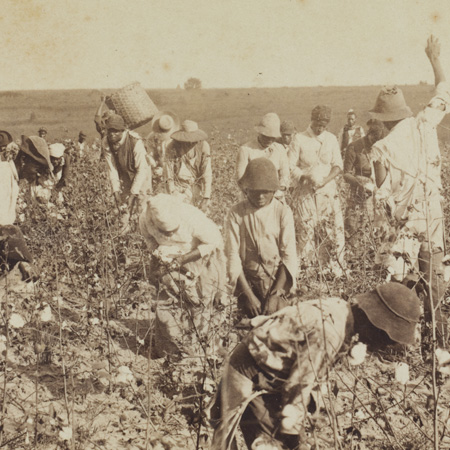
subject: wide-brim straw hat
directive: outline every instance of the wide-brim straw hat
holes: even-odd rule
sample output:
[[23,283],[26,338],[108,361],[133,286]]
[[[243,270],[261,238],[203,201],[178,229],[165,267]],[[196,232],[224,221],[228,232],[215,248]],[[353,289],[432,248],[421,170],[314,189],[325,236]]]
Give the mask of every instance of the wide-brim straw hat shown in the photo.
[[53,166],[50,160],[50,155],[47,142],[43,138],[36,136],[32,136],[28,137],[22,134],[21,139],[20,149],[26,154],[32,158],[38,163],[44,166],[46,166],[53,170]]
[[277,138],[281,137],[280,128],[280,120],[279,116],[275,113],[267,113],[263,117],[259,123],[255,128],[258,134],[261,134],[267,137]]
[[208,135],[202,130],[198,128],[198,124],[196,122],[189,120],[184,120],[181,125],[181,129],[171,134],[171,138],[176,141],[183,142],[190,142],[190,143],[202,141],[207,139]]
[[254,159],[249,162],[243,176],[238,182],[242,189],[257,190],[277,191],[280,187],[277,170],[273,163],[268,159],[264,157]]
[[157,133],[170,136],[171,134],[180,129],[180,120],[176,114],[170,111],[159,111],[152,120],[151,128],[154,133]]
[[357,295],[356,299],[359,306],[365,313],[372,324],[378,328],[384,330],[392,340],[404,344],[413,344],[415,340],[415,328],[420,319],[420,301],[415,293],[402,284],[393,282],[378,286],[374,290],[364,294]]
[[407,105],[402,90],[395,86],[384,86],[379,93],[374,108],[369,111],[372,118],[385,122],[402,120],[414,116],[411,110]]

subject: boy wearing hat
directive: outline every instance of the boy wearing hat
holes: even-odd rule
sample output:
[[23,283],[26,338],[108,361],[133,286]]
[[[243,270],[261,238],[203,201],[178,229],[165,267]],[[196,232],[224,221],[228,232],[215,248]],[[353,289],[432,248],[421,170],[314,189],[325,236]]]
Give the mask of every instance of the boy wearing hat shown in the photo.
[[340,131],[338,137],[342,157],[344,158],[346,150],[349,144],[365,136],[364,128],[356,124],[356,115],[355,110],[351,109],[347,112],[347,122],[344,127]]
[[167,180],[167,193],[179,196],[184,201],[200,208],[202,211],[207,212],[210,200],[212,187],[212,175],[210,147],[206,140],[208,137],[204,131],[199,129],[196,122],[189,120],[185,120],[181,125],[181,129],[171,134],[172,141],[167,147],[167,156],[164,176]]
[[303,301],[280,310],[268,317],[257,317],[251,320],[252,330],[234,350],[224,368],[223,375],[215,402],[211,410],[211,418],[215,431],[211,448],[215,450],[226,449],[232,441],[235,428],[232,423],[238,420],[248,448],[280,448],[295,449],[300,448],[301,438],[308,423],[307,414],[314,411],[314,403],[310,399],[319,389],[321,380],[336,359],[344,344],[349,344],[353,336],[358,334],[360,342],[368,345],[369,352],[397,344],[412,345],[415,341],[415,330],[420,317],[420,303],[415,293],[399,283],[388,283],[376,287],[373,291],[358,295],[350,302],[335,297]]
[[270,160],[274,165],[277,171],[280,187],[277,197],[284,198],[284,192],[289,186],[289,166],[285,150],[282,144],[278,142],[281,137],[279,116],[275,113],[267,113],[256,127],[257,137],[241,146],[238,152],[236,167],[236,177],[239,185],[242,190],[241,180],[250,161],[254,159],[264,157]]
[[113,114],[108,117],[105,124],[107,131],[106,138],[107,144],[105,147],[105,158],[114,198],[119,209],[123,199],[127,202],[128,212],[122,222],[125,230],[128,228],[128,220],[132,215],[135,209],[139,208],[140,204],[146,196],[151,194],[152,190],[152,186],[151,169],[147,162],[147,153],[143,142],[141,138],[137,133],[127,130],[123,118],[119,115]]
[[425,50],[434,71],[436,88],[436,94],[422,111],[415,118],[406,103],[401,90],[396,87],[384,87],[379,94],[374,107],[370,112],[373,118],[382,121],[389,132],[387,136],[372,146],[371,155],[374,164],[376,181],[388,213],[394,233],[386,237],[386,241],[378,251],[377,262],[388,269],[393,279],[401,281],[409,274],[421,273],[426,288],[425,317],[430,322],[432,315],[432,303],[435,310],[439,345],[445,345],[447,341],[447,320],[439,310],[445,291],[442,263],[445,248],[444,235],[444,217],[441,205],[441,157],[436,128],[449,110],[450,106],[450,89],[445,79],[439,58],[440,46],[436,38],[430,36]]
[[268,158],[263,157],[251,160],[239,182],[246,196],[245,200],[233,206],[228,215],[226,226],[226,255],[228,259],[228,271],[230,283],[234,287],[239,305],[250,318],[260,314],[270,314],[285,305],[285,298],[296,285],[296,254],[294,221],[291,209],[274,196],[280,187],[276,167]]
[[[331,118],[331,108],[325,105],[318,105],[312,111],[310,125],[306,131],[297,133],[290,146],[288,152],[291,175],[291,182],[293,190],[292,205],[296,222],[296,231],[298,250],[303,259],[308,263],[314,262],[317,256],[327,262],[331,259],[330,255],[336,254],[335,258],[337,262],[331,266],[333,271],[336,275],[342,275],[345,266],[344,255],[345,241],[343,219],[338,191],[335,178],[342,172],[343,164],[338,142],[335,136],[326,130]],[[320,241],[320,247],[324,251],[320,251],[316,241]],[[327,233],[320,233],[321,228],[325,229]]]

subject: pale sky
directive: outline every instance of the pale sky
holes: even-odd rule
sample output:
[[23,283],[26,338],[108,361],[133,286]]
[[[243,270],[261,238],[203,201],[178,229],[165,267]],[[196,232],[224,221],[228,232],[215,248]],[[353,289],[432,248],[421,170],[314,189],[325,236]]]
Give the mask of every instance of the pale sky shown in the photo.
[[2,66],[0,90],[66,88],[119,88],[136,80],[148,88],[174,88],[191,76],[201,79],[204,87],[249,87],[390,84],[410,84],[424,80],[433,83],[433,76],[423,50],[429,33],[435,34],[441,40],[443,67],[450,77],[450,2],[446,0],[141,0],[0,0],[2,43],[0,47]]

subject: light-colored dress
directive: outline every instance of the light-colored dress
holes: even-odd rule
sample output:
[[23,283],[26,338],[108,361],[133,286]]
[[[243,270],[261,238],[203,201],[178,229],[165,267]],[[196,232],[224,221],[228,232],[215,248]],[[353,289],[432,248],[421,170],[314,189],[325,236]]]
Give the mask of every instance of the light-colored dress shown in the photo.
[[[305,132],[297,133],[288,150],[288,157],[291,171],[292,197],[292,207],[296,224],[296,231],[298,250],[302,257],[309,261],[314,261],[317,257],[329,259],[329,252],[336,252],[337,261],[343,266],[345,241],[343,219],[338,191],[335,179],[331,181],[321,188],[313,191],[309,185],[301,184],[302,175],[310,175],[316,180],[321,180],[328,175],[333,167],[338,167],[342,170],[343,164],[337,140],[333,134],[325,131],[317,137],[309,126]],[[328,238],[320,240],[320,248],[316,246],[317,234],[325,234]],[[325,233],[318,233],[318,226],[324,226]]]

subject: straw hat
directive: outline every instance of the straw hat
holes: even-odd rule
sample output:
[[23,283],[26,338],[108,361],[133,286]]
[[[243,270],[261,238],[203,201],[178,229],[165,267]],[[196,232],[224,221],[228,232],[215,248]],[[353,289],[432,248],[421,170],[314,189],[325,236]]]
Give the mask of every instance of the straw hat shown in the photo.
[[49,148],[50,157],[59,158],[61,158],[64,154],[65,148],[64,144],[60,143],[54,143],[50,145]]
[[198,124],[196,122],[189,120],[184,120],[181,125],[181,129],[171,134],[171,138],[176,141],[183,142],[197,142],[205,140],[208,138],[208,135],[203,131],[198,128]]
[[53,171],[53,166],[50,160],[50,155],[47,143],[44,139],[37,136],[31,136],[29,137],[22,135],[21,140],[20,149],[26,154],[31,157],[37,162],[42,165],[47,166]]
[[413,114],[411,110],[407,105],[401,89],[395,86],[385,86],[380,91],[373,109],[369,111],[372,118],[380,120],[384,122],[395,121],[401,120],[412,116]]
[[392,340],[404,344],[414,344],[415,327],[420,318],[420,303],[418,298],[415,293],[402,284],[390,282],[376,287],[376,289],[370,292],[356,296],[359,307],[363,310],[372,324],[378,328],[384,330]]
[[139,223],[141,233],[145,236],[149,234],[148,230],[154,228],[154,226],[163,231],[168,232],[175,231],[180,226],[181,220],[179,213],[181,202],[173,196],[166,194],[158,194],[155,196],[150,198],[147,203],[146,207],[140,216]]
[[180,121],[177,115],[169,111],[159,111],[154,117],[152,121],[152,130],[153,132],[165,135],[170,135],[176,131],[180,129]]
[[250,161],[247,166],[243,176],[239,181],[239,185],[244,189],[255,190],[259,190],[276,191],[280,188],[277,171],[273,163],[268,159],[264,157],[257,158]]
[[259,123],[255,128],[258,133],[268,137],[278,138],[281,137],[280,130],[280,120],[279,116],[275,113],[267,113],[263,117]]
[[43,126],[39,128],[38,133],[39,133],[43,132],[48,133],[48,130],[44,127]]

